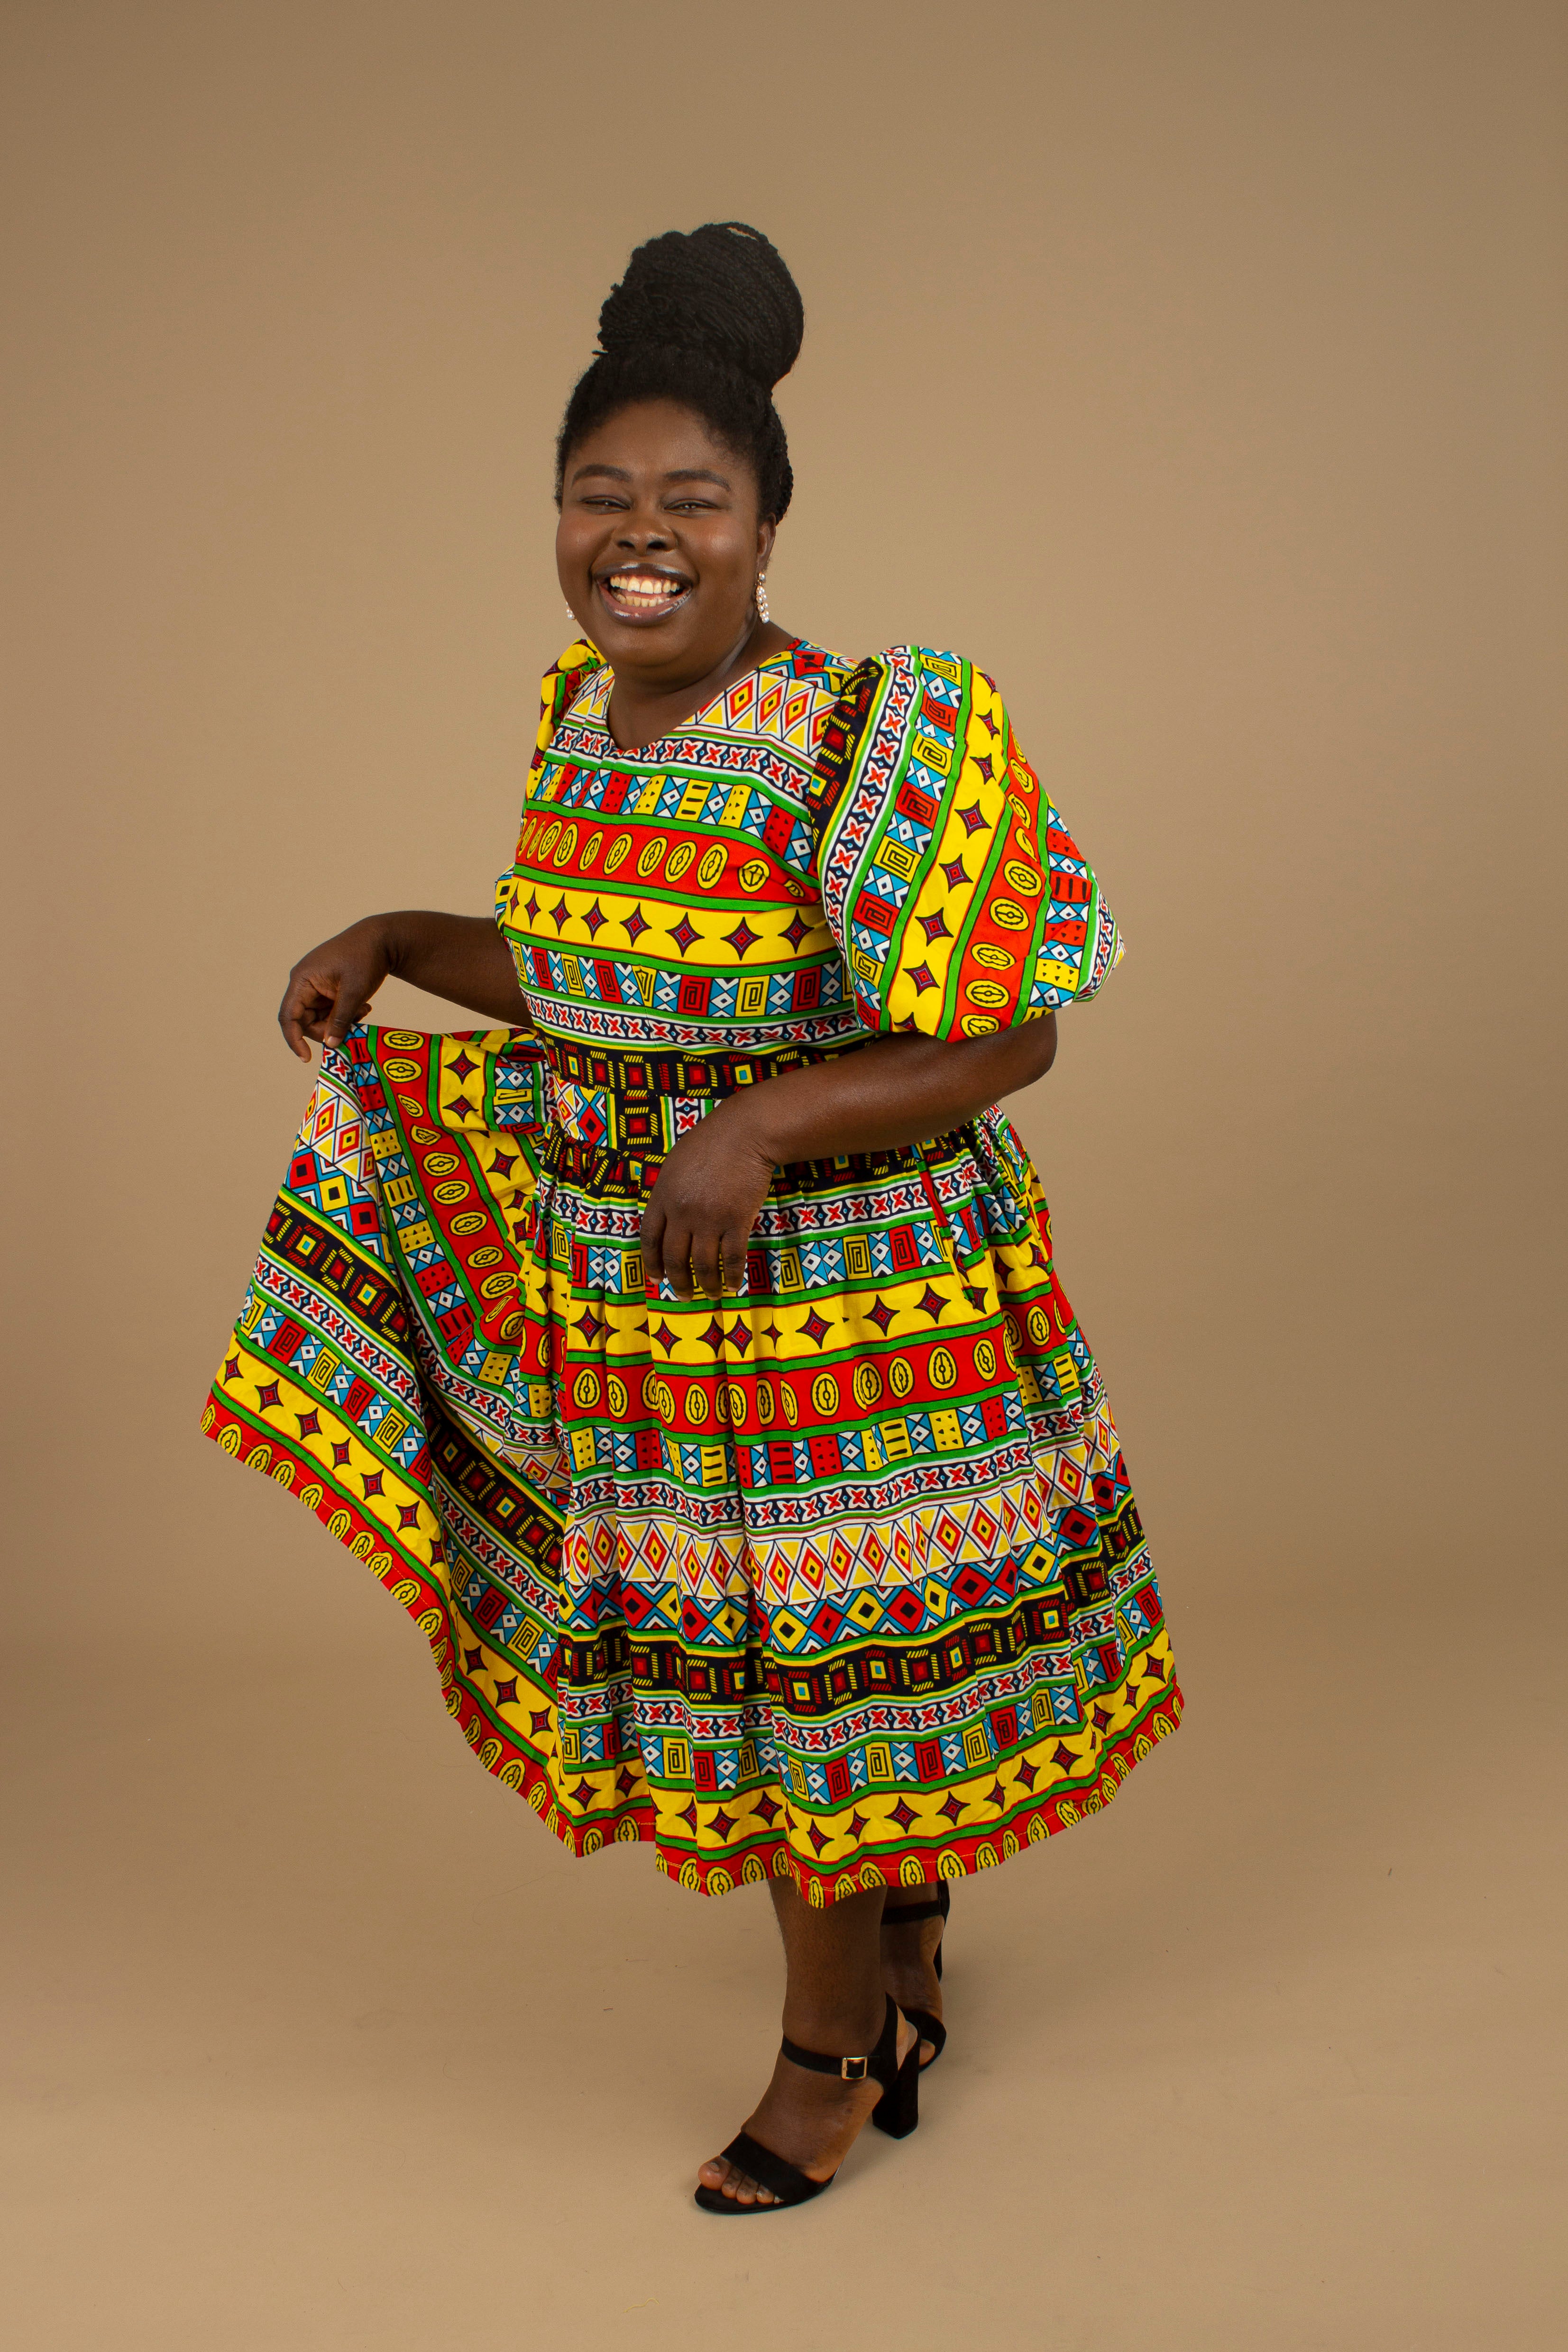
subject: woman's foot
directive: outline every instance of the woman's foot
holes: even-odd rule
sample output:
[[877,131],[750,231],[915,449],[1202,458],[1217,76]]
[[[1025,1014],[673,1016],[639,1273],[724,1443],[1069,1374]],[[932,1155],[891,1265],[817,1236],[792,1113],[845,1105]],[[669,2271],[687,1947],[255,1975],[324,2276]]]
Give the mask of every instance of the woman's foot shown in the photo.
[[[815,2180],[826,2180],[836,2171],[878,2104],[882,2086],[872,2079],[847,2082],[797,2066],[780,2052],[768,2089],[743,2127],[754,2138]],[[700,2167],[700,2183],[744,2205],[769,2206],[778,2201],[772,2191],[720,2156]],[[915,2040],[914,2029],[900,2017],[897,2049],[901,2063]],[[805,2047],[820,2046],[807,2023],[795,2034]],[[875,2047],[876,2032],[862,2046]]]
[[[939,2020],[942,2018],[942,1982],[936,1974],[935,1960],[945,1926],[944,1918],[933,1915],[900,1926],[897,1895],[889,1895],[881,1917],[880,1948],[882,1984],[902,2011],[921,2011]],[[909,1907],[930,1901],[931,1889],[924,1886],[905,1891]],[[936,2050],[930,2041],[921,2041],[921,2063],[922,2070],[931,2063]]]

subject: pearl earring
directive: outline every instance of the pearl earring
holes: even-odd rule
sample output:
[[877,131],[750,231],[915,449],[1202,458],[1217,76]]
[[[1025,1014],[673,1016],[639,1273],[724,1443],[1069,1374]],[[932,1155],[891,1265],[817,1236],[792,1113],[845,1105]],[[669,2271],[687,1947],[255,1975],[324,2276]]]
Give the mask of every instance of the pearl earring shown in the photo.
[[576,615],[569,604],[565,607],[566,616],[574,635],[581,635],[581,627]]
[[766,572],[758,575],[755,592],[755,604],[758,619],[766,624],[771,617],[765,585]]

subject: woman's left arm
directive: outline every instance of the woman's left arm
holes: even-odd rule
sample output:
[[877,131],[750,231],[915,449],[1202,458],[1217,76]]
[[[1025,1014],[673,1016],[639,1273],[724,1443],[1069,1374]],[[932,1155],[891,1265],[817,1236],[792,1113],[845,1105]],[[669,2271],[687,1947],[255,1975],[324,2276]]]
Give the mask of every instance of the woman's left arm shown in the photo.
[[747,1246],[776,1168],[795,1161],[904,1147],[948,1132],[997,1100],[1035,1082],[1051,1067],[1057,1043],[1055,1015],[1050,1013],[984,1038],[948,1041],[911,1032],[885,1037],[829,1062],[782,1075],[728,1097],[668,1154],[642,1221],[642,1246],[649,1285],[665,1278],[680,1298],[738,1288]]

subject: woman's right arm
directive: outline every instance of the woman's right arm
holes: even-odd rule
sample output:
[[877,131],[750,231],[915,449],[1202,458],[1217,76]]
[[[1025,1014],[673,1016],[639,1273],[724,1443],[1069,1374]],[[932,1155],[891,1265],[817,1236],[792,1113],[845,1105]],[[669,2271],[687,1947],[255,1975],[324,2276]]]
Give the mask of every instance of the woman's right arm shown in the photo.
[[292,967],[278,1018],[285,1040],[299,1057],[310,1060],[310,1038],[326,1046],[340,1045],[350,1027],[364,1015],[378,987],[390,973],[509,1026],[527,1026],[528,1018],[510,951],[491,916],[469,917],[420,910],[405,910],[369,917],[317,946]]

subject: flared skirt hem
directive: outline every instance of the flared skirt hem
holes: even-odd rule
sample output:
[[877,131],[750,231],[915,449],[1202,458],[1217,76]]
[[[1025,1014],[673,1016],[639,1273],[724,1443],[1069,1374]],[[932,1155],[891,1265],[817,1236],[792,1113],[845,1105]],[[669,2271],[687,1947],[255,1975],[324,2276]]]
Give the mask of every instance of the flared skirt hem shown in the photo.
[[[694,1799],[677,1811],[682,1792],[669,1792],[668,1829],[635,1755],[623,1760],[619,1801],[574,1807],[569,1776],[559,1768],[556,1708],[544,1685],[503,1698],[510,1724],[458,1667],[463,1631],[446,1590],[416,1564],[321,1460],[226,1391],[225,1380],[252,1388],[264,1406],[273,1365],[247,1356],[237,1335],[234,1355],[218,1377],[203,1415],[202,1428],[222,1451],[279,1485],[311,1510],[331,1536],[368,1566],[425,1634],[442,1684],[447,1709],[486,1770],[523,1795],[544,1826],[579,1858],[614,1844],[652,1843],[656,1868],[687,1889],[713,1897],[773,1877],[793,1877],[805,1901],[817,1907],[875,1888],[961,1878],[996,1865],[1109,1805],[1136,1765],[1177,1727],[1184,1708],[1162,1625],[1139,1660],[1143,1674],[1117,1693],[1116,1715],[1084,1750],[1047,1732],[1038,1745],[1005,1762],[986,1788],[963,1776],[946,1792],[947,1830],[927,1840],[910,1837],[910,1795],[932,1802],[941,1790],[904,1790],[895,1784],[862,1792],[846,1824],[795,1803],[779,1782],[748,1791],[749,1831],[714,1804],[723,1824],[690,1843]],[[538,1700],[530,1722],[545,1745],[531,1746],[520,1730],[529,1696]],[[878,1855],[875,1832],[885,1822],[897,1852]]]

